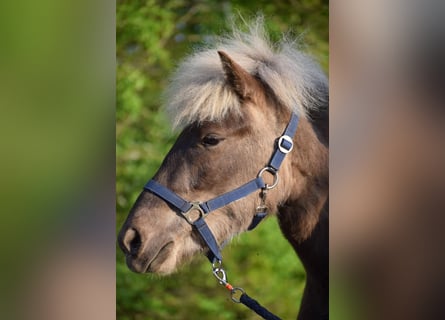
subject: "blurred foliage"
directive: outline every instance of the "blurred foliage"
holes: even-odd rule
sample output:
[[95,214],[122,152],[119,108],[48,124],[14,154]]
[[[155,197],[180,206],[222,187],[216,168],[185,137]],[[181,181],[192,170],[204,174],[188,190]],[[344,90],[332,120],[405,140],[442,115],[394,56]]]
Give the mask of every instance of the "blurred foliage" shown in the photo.
[[[326,71],[328,64],[328,1],[315,0],[287,1],[269,1],[249,0],[241,1],[129,0],[117,2],[116,24],[117,28],[117,73],[116,156],[117,228],[119,229],[143,185],[155,172],[176,138],[160,108],[162,104],[161,95],[168,78],[178,61],[211,37],[229,30],[230,19],[240,15],[247,19],[260,10],[266,16],[266,23],[273,39],[278,39],[281,33],[291,31],[294,35],[301,36],[308,52],[314,55]],[[218,285],[205,258],[200,258],[173,276],[161,278],[150,275],[134,275],[126,266],[123,254],[117,249],[117,316],[119,320],[138,319],[258,319],[256,315],[242,306],[233,304],[224,289]],[[246,289],[248,293],[283,318],[295,318],[304,286],[305,275],[301,264],[290,246],[282,236],[274,218],[270,218],[253,232],[242,235],[224,250],[225,265],[231,283]]]

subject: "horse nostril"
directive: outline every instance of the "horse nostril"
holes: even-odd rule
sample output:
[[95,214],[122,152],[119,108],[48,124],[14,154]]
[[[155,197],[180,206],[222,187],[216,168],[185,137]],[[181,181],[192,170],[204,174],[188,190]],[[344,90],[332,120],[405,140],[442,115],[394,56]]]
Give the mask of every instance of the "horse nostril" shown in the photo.
[[137,255],[138,252],[141,246],[141,238],[139,232],[133,228],[129,228],[126,232],[123,239],[123,244],[125,248],[128,253],[134,256]]

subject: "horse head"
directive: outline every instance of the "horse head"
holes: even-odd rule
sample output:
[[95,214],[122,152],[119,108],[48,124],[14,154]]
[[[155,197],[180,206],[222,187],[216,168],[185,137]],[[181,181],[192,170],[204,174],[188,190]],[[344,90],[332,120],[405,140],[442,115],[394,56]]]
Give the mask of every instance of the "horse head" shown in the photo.
[[[192,122],[184,128],[153,179],[167,187],[184,199],[191,201],[205,201],[236,188],[255,177],[269,160],[274,148],[276,137],[282,133],[290,115],[290,111],[280,107],[278,102],[270,95],[262,82],[250,74],[223,52],[218,52],[221,63],[221,80],[226,91],[237,99],[240,109],[227,112],[218,120],[200,120]],[[133,271],[166,274],[173,272],[180,264],[200,252],[207,250],[206,246],[187,221],[170,205],[145,189],[137,199],[119,235],[119,243],[127,258],[127,264]],[[253,194],[221,208],[206,217],[206,221],[220,246],[228,241],[234,236],[248,229],[259,203],[259,192]],[[278,204],[288,197],[285,179],[267,198],[267,207],[274,212]],[[290,172],[290,162],[280,169],[284,172]],[[271,184],[274,177],[265,177]]]
[[[293,48],[291,44],[283,44],[281,52],[276,53],[259,28],[252,28],[258,33],[239,35],[227,40],[216,49],[209,49],[196,53],[181,64],[167,92],[167,107],[176,125],[183,129],[153,179],[157,182],[188,202],[203,202],[235,189],[258,176],[261,169],[267,166],[277,145],[277,138],[282,135],[293,113],[300,119],[293,149],[281,165],[279,184],[263,199],[269,213],[276,213],[286,207],[293,207],[303,194],[309,201],[300,203],[301,209],[309,208],[315,200],[325,200],[327,193],[327,151],[308,116],[311,111],[327,104],[327,84],[325,76],[312,60]],[[148,190],[144,190],[139,196],[119,234],[119,245],[125,253],[129,268],[136,272],[149,272],[167,274],[174,272],[180,265],[199,253],[207,253],[208,247],[190,222],[200,218],[203,213],[195,209],[186,220],[177,208]],[[206,216],[205,220],[219,248],[236,235],[247,230],[252,223],[261,200],[261,192],[257,191],[221,207]],[[291,242],[307,239],[317,222],[320,208],[309,214],[294,215],[287,237]],[[267,185],[274,184],[278,178],[275,172],[266,171],[262,175]]]

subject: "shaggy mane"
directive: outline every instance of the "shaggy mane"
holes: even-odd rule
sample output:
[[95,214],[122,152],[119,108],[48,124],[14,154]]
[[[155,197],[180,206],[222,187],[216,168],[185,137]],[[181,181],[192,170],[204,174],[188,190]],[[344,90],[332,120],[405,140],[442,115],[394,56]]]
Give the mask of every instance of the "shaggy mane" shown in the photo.
[[263,18],[259,17],[254,22],[246,33],[234,28],[231,35],[217,38],[213,46],[199,49],[187,58],[180,64],[167,89],[165,97],[167,111],[175,128],[183,127],[195,122],[210,121],[219,121],[230,113],[241,113],[241,104],[236,94],[226,84],[222,67],[217,51],[223,51],[248,72],[258,78],[270,88],[281,104],[298,115],[305,117],[310,112],[327,106],[328,92],[327,78],[316,63],[309,57],[297,49],[297,41],[285,37],[278,43],[272,44],[265,30]]

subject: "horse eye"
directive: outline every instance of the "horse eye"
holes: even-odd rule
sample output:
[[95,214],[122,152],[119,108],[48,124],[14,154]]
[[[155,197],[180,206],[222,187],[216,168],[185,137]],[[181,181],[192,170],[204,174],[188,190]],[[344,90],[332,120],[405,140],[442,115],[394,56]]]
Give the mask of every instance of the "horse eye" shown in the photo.
[[222,139],[214,135],[206,135],[201,141],[203,145],[208,146],[214,146],[218,144]]

